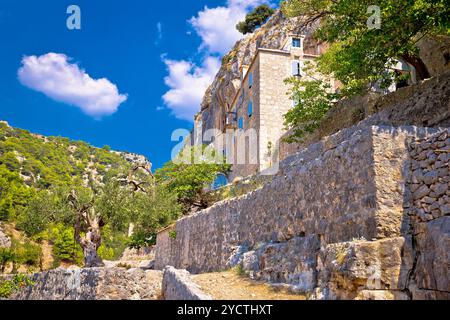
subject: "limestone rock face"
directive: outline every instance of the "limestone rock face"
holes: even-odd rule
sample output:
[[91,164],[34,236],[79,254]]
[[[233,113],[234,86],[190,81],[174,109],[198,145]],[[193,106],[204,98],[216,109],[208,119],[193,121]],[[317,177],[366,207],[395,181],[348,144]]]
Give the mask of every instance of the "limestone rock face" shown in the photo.
[[272,283],[283,283],[292,284],[294,290],[302,292],[307,292],[311,291],[316,287],[317,283],[316,265],[318,252],[320,248],[320,241],[316,235],[308,237],[296,237],[285,243],[267,244],[256,250],[245,254],[243,260],[243,269],[248,272],[251,278]]
[[420,53],[420,57],[424,62],[431,76],[434,76],[444,72],[450,70],[450,37],[442,36],[430,37],[432,36],[427,36],[418,41],[418,46]]
[[2,228],[1,222],[0,224],[0,248],[9,248],[11,245],[11,241],[9,237],[5,234]]
[[196,273],[224,270],[239,264],[250,277],[267,282],[288,285],[293,291],[311,293],[314,299],[440,299],[449,296],[449,220],[448,209],[449,189],[448,154],[450,150],[449,130],[413,127],[358,126],[343,130],[283,161],[278,174],[262,188],[241,197],[219,203],[210,208],[178,221],[174,227],[177,237],[169,238],[169,229],[158,235],[156,253],[156,268],[170,265]]
[[22,289],[11,299],[15,300],[154,300],[159,299],[161,289],[162,273],[157,271],[146,271],[139,269],[103,268],[94,268],[90,269],[76,269],[72,270],[58,269],[42,273],[35,274],[32,278],[36,285]]
[[[318,263],[319,281],[319,285],[327,294],[326,299],[355,299],[359,294],[359,298],[369,295],[369,291],[380,290],[388,292],[395,291],[402,291],[407,288],[409,274],[413,267],[414,258],[411,238],[397,237],[372,242],[366,241],[356,241],[329,245],[320,252]],[[367,292],[361,293],[361,289]]]

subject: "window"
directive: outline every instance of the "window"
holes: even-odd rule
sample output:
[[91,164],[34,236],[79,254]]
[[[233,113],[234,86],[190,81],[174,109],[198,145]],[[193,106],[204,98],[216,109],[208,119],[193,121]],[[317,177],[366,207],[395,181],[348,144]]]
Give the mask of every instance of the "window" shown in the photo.
[[250,72],[248,81],[249,85],[249,88],[252,88],[253,84],[253,73],[251,73]]
[[240,129],[244,129],[244,120],[241,116],[238,121],[238,128]]
[[253,105],[251,100],[248,104],[248,117],[252,117],[253,111]]
[[298,38],[293,38],[292,41],[292,47],[299,48],[301,47],[301,40]]
[[292,62],[292,75],[295,76],[300,76],[302,75],[301,68],[301,62],[299,61],[295,60],[293,61]]

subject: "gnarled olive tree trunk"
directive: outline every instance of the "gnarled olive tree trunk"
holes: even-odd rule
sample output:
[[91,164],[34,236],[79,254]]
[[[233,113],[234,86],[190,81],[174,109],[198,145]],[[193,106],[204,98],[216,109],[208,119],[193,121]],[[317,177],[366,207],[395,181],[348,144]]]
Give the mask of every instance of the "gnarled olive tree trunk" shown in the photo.
[[[104,264],[97,251],[102,244],[101,231],[101,227],[102,221],[101,216],[97,214],[91,204],[80,206],[76,195],[74,191],[72,191],[69,197],[69,202],[76,212],[75,225],[74,227],[75,231],[75,239],[82,248],[84,256],[84,263],[86,268],[104,267]],[[86,232],[83,236],[82,234],[82,229],[84,225]]]
[[[102,259],[98,255],[98,250],[102,242],[100,226],[100,222],[101,218],[95,215],[95,211],[92,207],[89,211],[78,215],[76,224],[75,225],[75,238],[82,248],[84,256],[85,267],[88,268],[100,267],[104,266]],[[83,237],[81,234],[81,220],[82,218],[87,226],[87,231]]]

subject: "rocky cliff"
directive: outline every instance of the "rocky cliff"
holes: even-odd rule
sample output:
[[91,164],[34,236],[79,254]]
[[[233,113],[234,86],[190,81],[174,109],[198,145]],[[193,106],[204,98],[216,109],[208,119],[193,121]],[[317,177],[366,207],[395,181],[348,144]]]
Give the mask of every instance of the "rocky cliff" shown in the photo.
[[11,241],[9,237],[5,234],[3,228],[2,229],[2,225],[0,222],[0,248],[9,248],[11,245]]

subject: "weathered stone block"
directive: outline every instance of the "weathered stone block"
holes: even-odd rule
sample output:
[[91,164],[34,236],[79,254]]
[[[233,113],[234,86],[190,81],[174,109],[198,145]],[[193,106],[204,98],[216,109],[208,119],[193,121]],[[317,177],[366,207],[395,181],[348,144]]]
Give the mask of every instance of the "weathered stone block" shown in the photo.
[[371,242],[363,241],[356,241],[329,245],[322,250],[319,256],[318,262],[319,280],[319,286],[324,287],[329,287],[333,292],[332,294],[339,298],[347,299],[349,298],[353,299],[358,292],[364,290],[395,290],[399,291],[406,290],[409,274],[413,266],[413,252],[411,239],[402,237],[398,237]]
[[418,289],[433,290],[450,293],[450,216],[446,216],[427,223],[420,223],[416,228],[415,232],[417,233],[416,240],[417,243],[416,248],[418,256],[415,274],[415,278]]
[[184,270],[178,270],[172,267],[167,267],[164,271],[162,287],[162,292],[164,300],[213,300],[213,298],[202,291],[198,285],[193,282],[188,271]]
[[316,265],[317,257],[320,247],[320,242],[317,236],[312,236],[303,238],[297,237],[284,243],[270,244],[263,245],[255,251],[250,252],[244,255],[243,262],[243,268],[253,279],[262,280],[273,283],[286,283],[292,285],[297,292],[311,292],[315,288],[317,284]]

